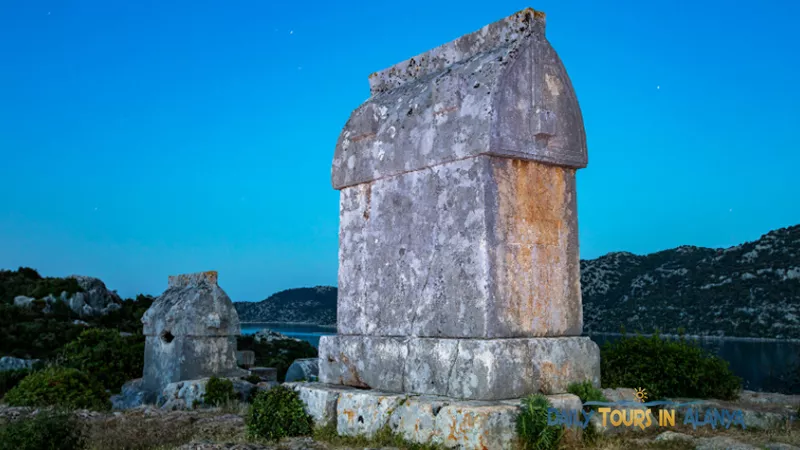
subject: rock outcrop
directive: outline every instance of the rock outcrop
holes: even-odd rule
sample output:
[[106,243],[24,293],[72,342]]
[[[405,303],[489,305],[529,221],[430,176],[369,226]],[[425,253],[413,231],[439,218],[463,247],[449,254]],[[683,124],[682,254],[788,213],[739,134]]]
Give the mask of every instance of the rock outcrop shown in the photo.
[[75,314],[82,318],[88,318],[106,315],[121,308],[122,300],[116,292],[108,290],[103,282],[98,278],[76,275],[68,277],[75,279],[83,291],[70,295],[64,291],[57,295],[52,293],[40,299],[23,296],[14,297],[14,306],[29,308],[34,306],[38,300],[43,303],[42,311],[46,313],[52,312],[53,305],[59,302],[66,304]]
[[32,359],[24,359],[6,356],[0,358],[0,372],[5,371],[20,370],[27,369],[31,369],[40,360]]
[[285,340],[302,341],[299,339],[290,337],[278,332],[265,328],[260,330],[254,334],[254,341],[258,343],[269,343],[269,342]]

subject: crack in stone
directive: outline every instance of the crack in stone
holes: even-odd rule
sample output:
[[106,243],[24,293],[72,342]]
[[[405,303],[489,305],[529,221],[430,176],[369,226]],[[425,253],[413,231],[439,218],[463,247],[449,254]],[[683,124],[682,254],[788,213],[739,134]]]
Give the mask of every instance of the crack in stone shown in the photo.
[[[420,290],[415,303],[410,328],[410,336],[416,336],[415,326],[418,316],[419,303],[423,298],[424,292],[429,282],[431,275],[431,271],[436,254],[435,247],[438,227],[438,223],[435,223],[431,235],[434,241],[432,246],[432,250],[427,267],[425,280]],[[435,183],[434,192],[437,192],[439,187],[439,177],[434,177]],[[434,176],[435,172],[433,168],[428,168]]]
[[456,345],[456,352],[451,364],[448,375],[447,384],[445,394],[446,397],[449,397],[452,384],[452,378],[453,372],[457,363],[460,352],[460,341],[458,341]]

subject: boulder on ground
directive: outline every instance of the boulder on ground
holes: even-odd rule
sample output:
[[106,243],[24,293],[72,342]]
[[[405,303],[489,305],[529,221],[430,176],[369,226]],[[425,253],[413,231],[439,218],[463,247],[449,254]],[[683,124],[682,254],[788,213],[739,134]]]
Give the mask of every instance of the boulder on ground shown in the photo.
[[142,378],[127,381],[122,387],[120,394],[112,396],[111,399],[113,409],[118,410],[123,410],[136,408],[145,404],[148,402],[148,393],[142,389]]
[[35,299],[34,298],[20,295],[21,296],[16,296],[14,299],[14,306],[24,308],[30,307]]
[[304,381],[318,381],[319,358],[306,358],[304,359],[298,359],[294,361],[288,369],[285,378],[285,382]]

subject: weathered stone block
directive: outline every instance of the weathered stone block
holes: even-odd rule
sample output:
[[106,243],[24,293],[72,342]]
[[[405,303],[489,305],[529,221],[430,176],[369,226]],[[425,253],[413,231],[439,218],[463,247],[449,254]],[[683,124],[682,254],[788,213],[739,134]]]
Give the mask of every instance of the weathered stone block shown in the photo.
[[396,408],[391,417],[389,424],[392,430],[410,442],[423,443],[432,442],[437,435],[436,419],[442,408],[450,404],[453,400],[440,397],[428,396],[417,397],[413,396],[408,398]]
[[588,380],[598,387],[600,382],[599,359],[599,347],[587,337],[500,339],[393,338],[362,336],[325,336],[320,339],[320,382],[383,390],[390,392],[404,392],[480,400],[497,400],[519,398],[535,392],[550,394],[564,393],[570,383]]
[[[439,444],[449,448],[460,448],[464,450],[507,449],[516,448],[516,418],[520,410],[520,399],[493,402],[487,401],[466,401],[436,396],[392,395],[377,390],[359,390],[321,383],[285,383],[285,385],[297,390],[309,413],[320,426],[336,419],[338,433],[351,436],[360,435],[370,436],[387,425],[391,430],[412,443],[425,444]],[[547,396],[551,403],[558,408],[581,408],[580,399],[570,394]]]
[[216,272],[201,273],[169,277],[169,288],[156,299],[142,317],[143,333],[146,337],[143,388],[151,392],[160,392],[171,383],[214,376],[226,377],[246,375],[245,371],[238,369],[236,355],[236,337],[241,333],[238,315],[230,299],[218,285]]
[[566,70],[544,35],[544,18],[531,10],[526,10],[370,76],[372,97],[353,112],[338,141],[333,163],[332,185],[339,189],[482,154],[487,154],[577,168],[587,165],[586,141],[581,112]]
[[344,436],[361,436],[372,437],[381,429],[388,424],[391,415],[405,397],[401,395],[395,395],[373,391],[349,391],[340,393],[337,405],[337,432]]
[[513,406],[499,404],[489,405],[465,402],[444,406],[436,417],[436,431],[432,442],[441,444],[448,448],[475,449],[513,449],[517,439],[516,426],[516,419],[519,409]]
[[338,333],[392,336],[448,337],[505,337],[580,336],[582,324],[574,170],[559,167],[482,155],[341,190]]
[[242,367],[249,368],[255,364],[255,353],[250,350],[246,350],[242,351],[236,351],[237,364]]

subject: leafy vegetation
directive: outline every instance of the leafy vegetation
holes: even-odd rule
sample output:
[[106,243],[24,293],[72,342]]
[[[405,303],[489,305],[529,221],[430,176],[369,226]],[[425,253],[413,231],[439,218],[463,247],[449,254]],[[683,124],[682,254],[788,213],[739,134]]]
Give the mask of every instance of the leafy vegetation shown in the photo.
[[657,333],[649,337],[639,336],[624,336],[617,340],[605,343],[601,349],[601,363],[602,385],[609,388],[624,387],[644,388],[647,392],[649,400],[680,397],[691,398],[710,398],[726,400],[736,399],[741,389],[742,381],[731,372],[726,361],[714,355],[692,342],[682,338],[677,340],[663,339]]
[[103,328],[112,328],[124,332],[135,333],[142,333],[142,327],[141,318],[146,311],[152,304],[155,299],[151,296],[139,294],[135,299],[123,299],[120,310],[113,311],[104,316],[93,318],[92,325]]
[[573,383],[569,385],[567,391],[570,393],[579,397],[582,403],[591,402],[608,402],[608,399],[603,394],[601,389],[595,387],[589,380],[579,383]]
[[2,399],[4,395],[32,372],[32,370],[28,369],[17,369],[19,370],[0,371],[0,399]]
[[69,412],[44,409],[32,417],[18,420],[0,426],[0,450],[80,450],[86,447],[86,440],[84,431],[82,426]]
[[16,271],[0,270],[0,303],[13,304],[15,296],[24,296],[39,299],[45,297],[50,294],[57,296],[64,291],[69,295],[83,291],[74,278],[59,278],[43,277],[34,269],[25,267],[21,267]]
[[7,304],[0,304],[0,355],[31,359],[29,358],[45,359],[55,356],[63,344],[76,338],[84,328],[72,324],[70,314],[64,311],[60,311],[48,314],[32,309],[20,308]]
[[234,390],[233,384],[231,380],[223,379],[215,376],[210,378],[206,386],[206,391],[204,395],[204,402],[206,405],[219,406],[238,399],[238,397]]
[[278,381],[282,382],[285,378],[286,373],[289,367],[296,359],[317,357],[318,353],[316,348],[306,341],[297,341],[289,339],[285,340],[274,340],[271,342],[256,342],[253,336],[240,336],[238,340],[238,350],[252,350],[255,354],[255,362],[257,366],[268,367],[273,367],[277,369]]
[[262,381],[261,377],[257,375],[252,374],[241,378],[244,380],[249,382],[253,384],[257,384]]
[[65,346],[60,355],[61,365],[74,368],[91,375],[107,389],[115,393],[119,391],[123,384],[128,380],[141,377],[143,372],[145,338],[140,334],[127,337],[121,336],[119,331],[112,329],[91,328],[84,331],[74,340]]
[[525,450],[554,450],[558,448],[564,433],[563,427],[559,426],[548,426],[548,408],[553,407],[545,396],[539,394],[535,394],[527,397],[522,400],[522,405],[521,410],[517,418],[517,433],[519,437],[521,447]]
[[267,391],[262,391],[257,394],[247,413],[246,421],[248,433],[251,437],[269,440],[277,440],[287,437],[310,435],[313,429],[313,422],[311,418],[306,412],[303,403],[300,399],[298,393],[292,389],[282,386],[277,386]]
[[109,395],[95,379],[84,373],[72,368],[66,368],[53,366],[30,374],[22,380],[4,396],[4,401],[11,406],[26,406],[35,407],[56,406],[73,409],[82,409],[105,410],[110,408]]
[[[579,397],[582,403],[593,402],[608,402],[608,399],[603,395],[602,390],[593,386],[589,380],[579,383],[573,383],[569,385],[567,391],[570,393]],[[585,440],[592,442],[596,440],[599,435],[594,426],[590,424],[583,431],[582,435]],[[584,411],[597,410],[598,406],[594,405],[584,405]]]

